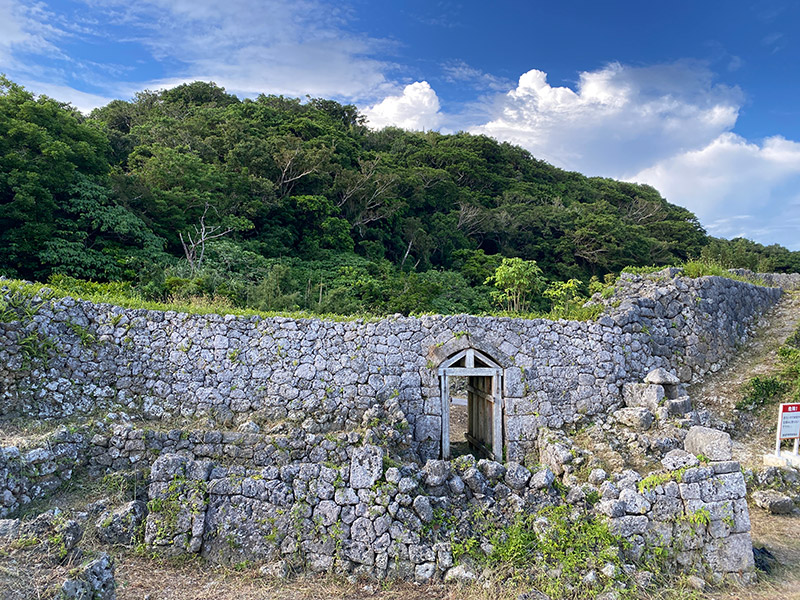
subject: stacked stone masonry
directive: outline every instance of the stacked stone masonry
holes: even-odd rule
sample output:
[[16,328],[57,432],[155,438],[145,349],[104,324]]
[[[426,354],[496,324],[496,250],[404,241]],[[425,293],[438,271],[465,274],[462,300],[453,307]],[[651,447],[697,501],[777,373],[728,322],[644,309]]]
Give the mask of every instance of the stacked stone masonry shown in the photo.
[[[654,276],[624,276],[597,321],[583,322],[459,316],[391,317],[376,321],[351,321],[199,315],[127,309],[66,298],[44,303],[32,319],[0,324],[1,417],[21,415],[49,418],[114,411],[149,419],[213,417],[221,424],[257,417],[261,422],[290,424],[310,433],[350,430],[360,425],[365,411],[395,398],[410,425],[417,451],[423,459],[439,457],[442,433],[442,404],[436,366],[462,349],[475,348],[502,366],[503,433],[507,457],[520,462],[533,447],[538,426],[558,428],[587,416],[606,414],[622,406],[621,384],[640,381],[647,372],[662,366],[687,383],[719,369],[744,341],[758,316],[780,299],[781,290],[718,277],[684,278],[668,270]],[[20,342],[32,334],[55,345],[47,360],[30,360]]]

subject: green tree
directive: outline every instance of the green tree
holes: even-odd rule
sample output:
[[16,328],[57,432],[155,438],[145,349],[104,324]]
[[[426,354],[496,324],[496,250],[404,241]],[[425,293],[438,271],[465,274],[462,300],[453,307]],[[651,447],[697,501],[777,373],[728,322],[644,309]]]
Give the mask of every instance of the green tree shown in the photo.
[[486,279],[485,284],[492,284],[498,289],[492,293],[493,298],[511,312],[525,312],[529,309],[532,296],[538,293],[544,284],[541,270],[535,261],[524,260],[520,258],[504,258],[501,264],[496,269],[494,274]]
[[565,282],[553,282],[543,291],[543,296],[551,301],[551,308],[553,313],[559,317],[567,317],[574,309],[585,301],[581,294],[580,290],[582,283],[576,279],[571,279]]

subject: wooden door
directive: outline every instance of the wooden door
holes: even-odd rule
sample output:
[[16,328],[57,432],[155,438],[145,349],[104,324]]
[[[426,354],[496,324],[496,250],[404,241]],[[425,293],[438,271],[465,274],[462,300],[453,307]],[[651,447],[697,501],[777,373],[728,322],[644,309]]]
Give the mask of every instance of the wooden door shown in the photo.
[[494,445],[495,432],[494,421],[494,377],[488,376],[469,376],[467,388],[468,396],[467,400],[468,408],[468,424],[467,439],[474,448],[481,453],[490,457],[494,455]]

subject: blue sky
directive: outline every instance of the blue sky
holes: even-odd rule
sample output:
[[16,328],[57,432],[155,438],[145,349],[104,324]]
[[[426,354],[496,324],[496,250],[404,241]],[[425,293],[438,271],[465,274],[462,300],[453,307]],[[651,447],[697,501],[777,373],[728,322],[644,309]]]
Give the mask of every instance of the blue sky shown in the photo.
[[788,0],[635,2],[611,1],[444,2],[351,0],[278,2],[270,0],[0,0],[0,71],[33,91],[69,101],[85,112],[114,98],[130,99],[137,90],[162,88],[197,79],[212,80],[243,97],[265,93],[332,98],[359,106],[372,125],[483,133],[527,147],[535,156],[565,169],[653,184],[671,201],[693,210],[711,234],[726,237],[742,235],[766,244],[779,243],[800,250],[800,3]]

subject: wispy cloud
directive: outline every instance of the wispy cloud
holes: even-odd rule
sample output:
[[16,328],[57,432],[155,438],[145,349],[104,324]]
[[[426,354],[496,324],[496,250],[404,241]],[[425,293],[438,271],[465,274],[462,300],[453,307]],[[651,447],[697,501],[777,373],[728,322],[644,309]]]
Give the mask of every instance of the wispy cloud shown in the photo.
[[[72,86],[91,88],[100,97],[126,94],[142,88],[166,87],[197,79],[212,80],[241,95],[272,93],[293,96],[325,96],[349,101],[374,102],[397,88],[387,75],[398,66],[375,58],[393,48],[395,42],[375,38],[350,28],[354,17],[344,5],[326,0],[301,0],[291,3],[275,0],[142,0],[132,3],[127,0],[85,0],[92,18],[78,12],[55,12],[42,3],[24,3],[20,0],[0,0],[0,67],[27,85],[48,80],[65,89]],[[133,66],[99,62],[87,62],[71,57],[62,47],[73,39],[111,44],[125,43],[139,48],[162,66],[165,77],[131,80]],[[37,61],[25,60],[32,53],[43,57]]]
[[20,54],[30,53],[35,54],[47,54],[65,57],[57,45],[57,41],[66,36],[67,32],[54,24],[55,15],[47,9],[44,3],[37,2],[24,4],[15,0],[0,0],[0,64],[5,68],[18,68],[26,66],[18,58]]
[[94,9],[131,31],[131,40],[143,44],[159,61],[175,61],[179,66],[170,78],[159,80],[154,83],[168,84],[197,79],[212,79],[234,92],[250,95],[262,92],[301,96],[305,95],[333,97],[355,100],[373,99],[392,88],[384,73],[393,66],[372,57],[391,43],[351,30],[349,24],[351,15],[337,4],[315,0],[304,0],[290,3],[274,0],[232,0],[223,3],[216,0],[144,0],[134,3],[123,0],[87,0]]
[[461,60],[452,60],[442,65],[442,69],[445,75],[445,80],[451,83],[465,84],[475,89],[482,91],[506,91],[513,83],[507,78],[496,76],[473,67]]

